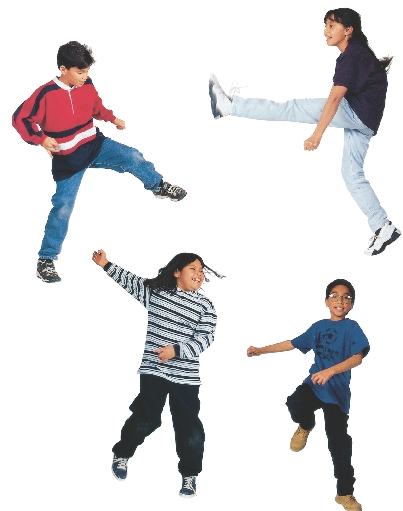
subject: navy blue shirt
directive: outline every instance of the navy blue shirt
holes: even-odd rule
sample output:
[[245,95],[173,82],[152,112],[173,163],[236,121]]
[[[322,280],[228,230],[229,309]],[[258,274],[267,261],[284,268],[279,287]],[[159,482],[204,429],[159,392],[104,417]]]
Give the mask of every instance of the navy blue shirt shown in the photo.
[[372,54],[368,48],[355,41],[350,41],[344,52],[337,58],[335,72],[333,79],[334,86],[345,86],[348,90],[345,97],[351,107],[362,122],[376,133],[378,129],[382,118],[385,105],[387,86],[387,79],[386,72],[376,57]]
[[303,353],[313,350],[315,354],[314,364],[310,367],[310,374],[303,382],[309,384],[317,397],[323,402],[327,403],[338,404],[344,413],[348,413],[350,405],[350,392],[349,385],[351,377],[351,370],[346,371],[335,375],[323,385],[315,384],[311,381],[311,375],[342,362],[354,355],[362,352],[365,357],[370,349],[367,338],[356,321],[346,319],[338,321],[333,321],[329,319],[317,321],[304,333],[291,341],[292,345]]

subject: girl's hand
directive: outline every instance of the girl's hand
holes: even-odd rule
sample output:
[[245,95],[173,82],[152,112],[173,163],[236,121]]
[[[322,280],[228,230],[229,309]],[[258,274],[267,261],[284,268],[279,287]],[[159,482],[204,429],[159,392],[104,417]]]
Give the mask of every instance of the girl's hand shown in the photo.
[[311,377],[311,381],[312,381],[314,385],[316,384],[324,386],[326,382],[330,380],[334,373],[332,372],[331,367],[327,369],[323,370],[312,375]]
[[321,140],[321,137],[318,136],[314,134],[311,137],[304,141],[304,150],[312,151],[318,148]]
[[108,262],[107,257],[106,259],[106,254],[103,250],[93,251],[92,259],[95,263],[103,268]]
[[175,350],[173,346],[169,345],[155,350],[154,349],[154,353],[158,353],[158,357],[161,362],[164,363],[171,359],[175,357]]
[[116,118],[113,122],[113,124],[115,124],[117,129],[122,130],[126,129],[125,122],[126,121],[122,120]]
[[247,350],[247,355],[248,357],[259,356],[261,353],[260,348],[257,348],[253,346],[250,346]]

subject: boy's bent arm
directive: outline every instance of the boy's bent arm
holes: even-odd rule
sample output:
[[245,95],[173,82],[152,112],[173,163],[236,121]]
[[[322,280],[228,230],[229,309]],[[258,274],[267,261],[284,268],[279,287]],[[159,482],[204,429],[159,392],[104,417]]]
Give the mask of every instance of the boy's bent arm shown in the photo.
[[247,351],[247,356],[250,357],[254,356],[258,356],[262,354],[273,353],[288,351],[295,349],[290,340],[287,340],[282,342],[274,344],[259,348],[252,346],[249,347]]
[[355,367],[356,367],[362,363],[363,356],[362,352],[354,355],[344,361],[333,366],[313,374],[311,377],[311,379],[314,384],[324,385],[331,377],[337,374],[350,370]]

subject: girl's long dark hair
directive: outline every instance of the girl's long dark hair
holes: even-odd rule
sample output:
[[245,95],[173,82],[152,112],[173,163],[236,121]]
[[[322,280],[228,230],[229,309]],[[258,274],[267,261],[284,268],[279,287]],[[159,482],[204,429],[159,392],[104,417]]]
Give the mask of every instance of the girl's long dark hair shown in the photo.
[[[364,46],[377,58],[374,52],[368,43],[368,39],[362,31],[360,14],[349,8],[338,8],[327,12],[324,18],[324,23],[333,16],[333,20],[341,24],[345,27],[352,27],[353,29],[351,40],[355,40]],[[378,60],[387,73],[388,73],[393,57],[384,57]]]
[[159,269],[157,277],[145,280],[145,285],[150,287],[151,290],[162,289],[168,291],[175,292],[177,285],[177,280],[173,273],[177,271],[182,271],[184,267],[190,264],[196,260],[199,260],[205,273],[205,279],[208,283],[207,273],[212,273],[219,278],[223,278],[224,277],[207,266],[199,255],[192,253],[179,253],[164,267]]

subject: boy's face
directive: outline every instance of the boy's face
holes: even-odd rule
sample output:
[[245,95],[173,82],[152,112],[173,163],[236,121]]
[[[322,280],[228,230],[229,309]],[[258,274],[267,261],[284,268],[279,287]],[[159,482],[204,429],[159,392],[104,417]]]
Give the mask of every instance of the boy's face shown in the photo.
[[186,266],[181,270],[177,270],[173,273],[177,280],[177,286],[183,291],[194,291],[198,290],[201,286],[204,280],[204,275],[203,268],[199,260],[197,259]]
[[343,285],[338,285],[333,288],[329,294],[330,297],[325,299],[326,306],[329,308],[331,316],[330,319],[333,321],[339,321],[344,319],[348,313],[353,307],[353,302],[352,304],[351,297],[349,300],[350,293],[349,289]]
[[75,86],[76,87],[80,87],[84,84],[87,79],[90,66],[84,69],[80,69],[76,67],[72,67],[68,69],[63,65],[59,67],[61,72],[60,81],[71,87]]

